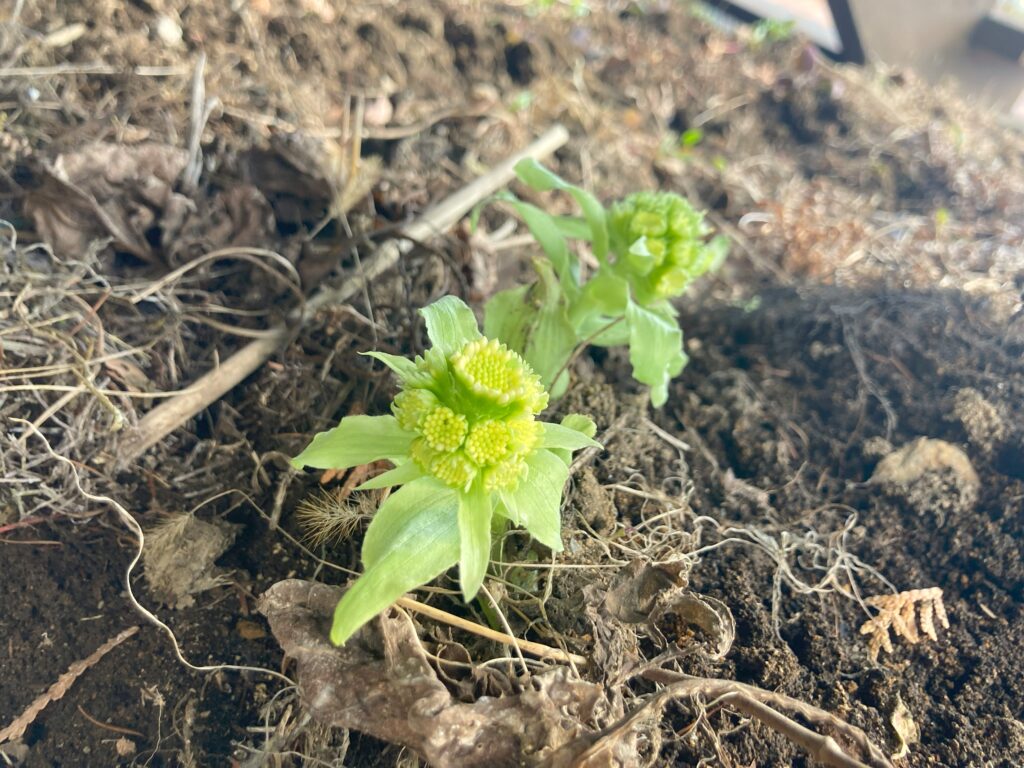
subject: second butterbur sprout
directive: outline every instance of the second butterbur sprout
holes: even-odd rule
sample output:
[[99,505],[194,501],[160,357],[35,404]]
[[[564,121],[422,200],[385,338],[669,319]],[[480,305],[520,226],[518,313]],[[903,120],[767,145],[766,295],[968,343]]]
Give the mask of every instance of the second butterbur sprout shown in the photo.
[[561,550],[560,505],[572,451],[595,444],[593,422],[582,416],[569,416],[559,425],[537,419],[549,401],[539,377],[517,352],[480,334],[472,311],[460,300],[448,296],[422,310],[433,347],[414,360],[376,352],[369,353],[396,373],[401,389],[392,404],[392,415],[345,417],[337,427],[321,434],[292,462],[298,467],[342,469],[387,458],[396,467],[360,486],[361,490],[399,486],[380,506],[365,535],[362,552],[365,570],[337,605],[331,637],[336,644],[344,643],[360,626],[410,590],[427,583],[457,563],[464,599],[472,600],[482,584],[490,558],[492,521],[497,518],[523,527],[537,540],[556,551]]
[[[605,209],[591,193],[568,183],[533,160],[522,160],[515,168],[520,179],[538,191],[560,190],[569,194],[580,207],[583,217],[556,216],[507,194],[501,198],[513,205],[547,256],[534,262],[538,279],[532,286],[520,286],[495,294],[485,309],[485,332],[520,352],[556,398],[567,388],[569,362],[585,344],[628,347],[635,380],[649,386],[651,402],[658,407],[667,400],[669,381],[680,373],[688,360],[682,348],[683,337],[671,299],[679,297],[693,280],[720,265],[729,247],[725,237],[706,238],[710,233],[703,216],[678,194],[667,192],[635,193]],[[585,279],[580,261],[567,245],[569,240],[588,241],[598,266]]]

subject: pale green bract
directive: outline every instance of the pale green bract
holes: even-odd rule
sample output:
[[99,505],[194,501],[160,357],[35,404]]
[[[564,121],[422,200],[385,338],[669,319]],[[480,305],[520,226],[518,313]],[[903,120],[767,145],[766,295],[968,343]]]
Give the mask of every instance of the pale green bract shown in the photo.
[[[520,286],[496,294],[485,307],[484,331],[521,354],[556,398],[566,390],[569,364],[582,345],[628,346],[634,379],[650,387],[651,402],[658,407],[667,401],[669,381],[680,373],[688,360],[682,348],[683,338],[671,300],[683,293],[692,280],[718,267],[728,251],[728,241],[721,236],[705,241],[710,232],[701,213],[675,193],[637,193],[605,209],[591,193],[569,184],[531,158],[518,163],[515,170],[522,181],[537,190],[562,190],[571,196],[583,212],[583,217],[555,216],[509,195],[499,197],[514,207],[548,258],[534,261],[538,279],[532,286]],[[587,240],[598,263],[598,269],[584,281],[580,264],[567,241]]]
[[450,295],[421,310],[432,347],[414,361],[380,352],[367,353],[392,369],[402,386],[392,405],[392,416],[346,416],[336,428],[319,434],[292,463],[298,468],[343,469],[387,458],[396,467],[359,486],[362,490],[402,485],[379,508],[364,537],[362,556],[365,571],[343,596],[335,611],[331,640],[342,645],[357,629],[409,591],[429,582],[457,563],[465,600],[475,597],[485,577],[491,551],[492,520],[505,519],[526,529],[536,540],[560,552],[560,506],[572,451],[596,445],[592,420],[573,414],[558,425],[537,420],[549,399],[540,378],[520,356],[500,342],[482,337],[470,307]]

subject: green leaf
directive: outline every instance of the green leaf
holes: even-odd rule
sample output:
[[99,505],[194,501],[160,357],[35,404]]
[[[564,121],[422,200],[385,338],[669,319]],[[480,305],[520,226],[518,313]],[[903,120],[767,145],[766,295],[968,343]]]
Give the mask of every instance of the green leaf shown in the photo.
[[564,369],[575,349],[577,341],[576,333],[568,318],[565,298],[550,264],[538,259],[535,264],[540,280],[532,286],[522,286],[496,294],[485,306],[484,333],[489,338],[497,338],[522,355],[531,367],[541,378],[552,397],[557,397],[553,379],[561,372],[559,379],[567,382],[568,374]]
[[499,340],[515,351],[521,354],[525,352],[530,333],[530,328],[536,316],[537,308],[530,296],[532,285],[523,285],[496,293],[489,299],[484,308],[484,334],[487,338]]
[[656,407],[662,406],[667,399],[669,381],[681,372],[688,359],[682,348],[683,337],[675,318],[668,314],[656,312],[630,301],[627,305],[626,316],[630,331],[629,353],[635,379],[649,386],[651,402]]
[[563,424],[542,423],[544,431],[540,447],[548,449],[564,449],[571,452],[588,447],[600,447],[602,446],[587,435],[571,426],[567,426]]
[[446,296],[419,310],[426,322],[428,336],[434,348],[438,349],[447,357],[458,351],[467,343],[481,337],[476,319],[471,309],[461,300],[453,296]]
[[493,507],[489,493],[484,489],[482,483],[476,482],[468,492],[459,494],[458,525],[460,544],[459,564],[460,568],[460,583],[464,599],[468,602],[474,598],[482,585],[490,558],[491,522]]
[[566,241],[554,217],[534,205],[513,199],[508,202],[517,212],[526,224],[531,233],[547,256],[563,284],[573,280],[572,259]]
[[557,189],[566,192],[572,196],[583,212],[591,231],[591,239],[594,255],[603,262],[608,251],[608,233],[605,209],[591,193],[567,182],[545,167],[534,158],[526,158],[516,163],[515,172],[522,181],[535,189],[542,191]]
[[323,469],[343,469],[368,463],[382,459],[398,459],[408,454],[414,434],[401,428],[394,417],[389,415],[377,416],[346,416],[336,428],[316,434],[309,446],[290,462],[298,470],[306,466]]
[[583,297],[578,308],[574,308],[574,321],[578,314],[581,322],[584,314],[608,315],[613,318],[622,316],[629,298],[629,284],[627,280],[615,274],[608,268],[602,268],[585,284],[583,291]]
[[416,372],[416,366],[413,361],[403,357],[386,353],[375,351],[360,353],[375,359],[383,363],[399,377],[403,381],[409,376]]
[[424,472],[415,462],[410,460],[371,479],[359,485],[355,490],[362,491],[382,488],[405,484],[424,476]]
[[555,378],[569,377],[565,368],[577,345],[577,334],[569,320],[566,303],[552,272],[546,264],[537,263],[537,271],[541,279],[540,286],[543,291],[542,305],[535,313],[524,357],[541,379],[546,389],[554,391]]
[[[419,512],[424,509],[445,509],[450,517],[452,525],[456,525],[458,503],[457,492],[432,477],[423,477],[403,486],[392,494],[382,503],[367,529],[362,546],[362,559],[365,567],[370,568],[383,557],[408,528],[418,519]],[[418,531],[425,534],[429,520],[425,519]]]
[[521,482],[514,492],[502,492],[501,498],[512,521],[524,528],[536,539],[556,552],[562,550],[560,510],[563,489],[568,476],[568,465],[550,450],[538,449],[527,459],[528,473],[527,478]]
[[577,413],[569,413],[561,420],[561,426],[580,432],[589,438],[593,438],[596,434],[597,430],[596,424],[591,417]]
[[572,216],[554,216],[554,220],[560,231],[566,238],[584,241],[588,242],[592,240],[592,231],[589,224],[584,218]]
[[704,137],[704,132],[699,128],[692,128],[683,132],[680,138],[681,147],[688,148],[694,147],[702,141]]
[[367,533],[367,542],[371,530],[377,529],[378,533],[371,557],[364,542],[363,560],[366,570],[345,593],[335,609],[331,640],[338,645],[343,644],[364,624],[392,604],[405,593],[431,581],[456,563],[459,557],[459,537],[456,511],[457,501],[454,492],[444,488],[447,493],[439,495],[432,481],[424,480],[408,485],[388,498],[378,511]]

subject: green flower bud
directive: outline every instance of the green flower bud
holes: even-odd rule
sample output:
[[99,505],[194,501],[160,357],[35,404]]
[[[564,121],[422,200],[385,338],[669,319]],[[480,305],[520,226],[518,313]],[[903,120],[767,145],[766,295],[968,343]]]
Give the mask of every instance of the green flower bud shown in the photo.
[[544,428],[534,418],[546,407],[548,397],[538,377],[520,356],[498,342],[480,338],[468,342],[448,358],[432,350],[416,361],[417,371],[404,379],[403,389],[395,398],[392,409],[401,427],[416,434],[410,448],[410,457],[425,472],[456,489],[467,489],[479,478],[487,490],[514,490],[527,472],[526,460],[540,443]]
[[540,413],[547,405],[548,396],[539,378],[520,356],[496,340],[480,338],[466,344],[451,360],[453,370],[458,380],[477,397],[501,406],[515,406],[517,410],[534,414]]
[[612,268],[631,283],[638,301],[644,304],[680,295],[691,281],[705,272],[716,262],[719,251],[705,244],[703,238],[709,233],[702,214],[694,209],[685,199],[674,193],[654,193],[646,192],[631,195],[613,206],[609,213],[609,227],[612,249],[618,258]]
[[402,428],[411,431],[415,431],[425,415],[439,406],[439,402],[431,391],[424,389],[408,389],[399,393],[394,399],[391,409],[399,424]]
[[468,423],[466,417],[453,411],[446,407],[440,406],[425,416],[420,423],[419,430],[429,445],[437,451],[453,451],[461,446],[468,430]]

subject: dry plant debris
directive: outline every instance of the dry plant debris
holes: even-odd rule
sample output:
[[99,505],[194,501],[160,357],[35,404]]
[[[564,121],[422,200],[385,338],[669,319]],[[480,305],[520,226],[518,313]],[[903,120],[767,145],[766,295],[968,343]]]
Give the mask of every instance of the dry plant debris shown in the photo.
[[174,608],[183,608],[194,604],[194,595],[227,583],[226,575],[219,572],[214,563],[233,543],[240,527],[221,521],[207,522],[189,514],[179,514],[170,517],[146,532],[146,546],[143,552],[143,569],[153,595],[161,602]]
[[105,655],[139,631],[139,627],[135,626],[126,629],[103,644],[85,659],[71,664],[67,671],[44,693],[34,700],[22,714],[0,732],[0,744],[20,738],[35,719],[49,704],[62,698],[78,678],[86,671],[97,664]]
[[[518,692],[498,698],[482,697],[471,703],[458,702],[438,676],[409,616],[401,612],[386,612],[358,631],[344,646],[336,647],[329,643],[326,630],[342,590],[337,587],[292,579],[277,583],[260,598],[259,606],[286,655],[297,662],[296,677],[302,697],[311,714],[322,723],[361,731],[408,747],[432,764],[452,767],[531,765],[572,765],[571,760],[553,761],[556,754],[593,729],[587,727],[603,700],[600,686],[571,678],[566,667],[552,668],[533,675]],[[626,759],[605,765],[631,765]]]
[[375,509],[375,497],[364,494],[355,499],[345,498],[339,489],[328,490],[320,488],[299,502],[295,510],[296,519],[303,531],[303,538],[309,545],[314,547],[336,544],[349,538],[363,524],[370,520]]
[[878,609],[879,613],[860,627],[860,634],[869,635],[868,647],[872,661],[877,661],[880,650],[884,649],[888,654],[893,652],[890,630],[898,637],[902,637],[913,645],[921,641],[923,635],[934,642],[938,640],[935,625],[936,619],[943,628],[949,629],[949,624],[942,597],[942,588],[934,587],[926,589],[909,590],[892,595],[880,595],[867,598],[864,603]]

